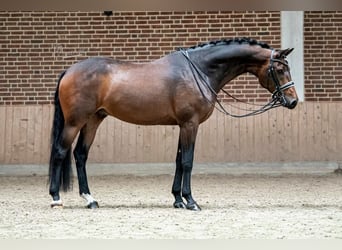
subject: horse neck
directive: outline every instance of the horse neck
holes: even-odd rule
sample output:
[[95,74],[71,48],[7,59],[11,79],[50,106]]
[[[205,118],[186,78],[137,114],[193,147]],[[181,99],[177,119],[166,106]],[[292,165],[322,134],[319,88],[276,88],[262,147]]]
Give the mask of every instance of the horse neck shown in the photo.
[[265,49],[258,46],[247,45],[243,44],[244,45],[224,45],[214,46],[210,48],[204,48],[197,51],[195,50],[192,52],[191,57],[202,71],[207,75],[212,88],[217,92],[227,83],[241,74],[249,72],[258,77],[260,70],[268,61],[271,52],[269,49]]

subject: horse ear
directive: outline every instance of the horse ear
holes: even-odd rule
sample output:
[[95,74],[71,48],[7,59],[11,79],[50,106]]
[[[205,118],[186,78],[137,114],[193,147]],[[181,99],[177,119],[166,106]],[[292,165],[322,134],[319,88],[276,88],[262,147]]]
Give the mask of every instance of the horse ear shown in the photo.
[[281,50],[280,53],[280,57],[285,57],[291,53],[294,49],[295,48],[287,48],[289,49]]

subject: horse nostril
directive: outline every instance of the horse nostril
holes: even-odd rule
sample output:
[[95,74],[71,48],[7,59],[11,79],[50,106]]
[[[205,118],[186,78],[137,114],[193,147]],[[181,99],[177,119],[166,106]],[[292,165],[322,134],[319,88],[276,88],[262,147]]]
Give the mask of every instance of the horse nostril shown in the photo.
[[293,99],[289,102],[288,107],[290,109],[291,109],[295,108],[298,102],[297,99]]

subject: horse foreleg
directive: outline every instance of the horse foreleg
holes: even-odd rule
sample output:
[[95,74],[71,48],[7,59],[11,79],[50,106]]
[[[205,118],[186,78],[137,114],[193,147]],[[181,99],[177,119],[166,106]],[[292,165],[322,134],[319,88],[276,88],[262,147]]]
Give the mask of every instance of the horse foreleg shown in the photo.
[[183,178],[182,195],[185,199],[187,201],[186,208],[190,210],[199,211],[201,209],[193,198],[191,192],[191,175],[193,166],[194,150],[196,137],[198,128],[198,124],[192,122],[188,122],[181,127],[180,132],[181,146],[180,144],[181,150],[181,163],[183,171]]
[[184,202],[183,201],[181,194],[181,190],[183,174],[182,161],[181,162],[182,158],[181,143],[179,138],[177,153],[176,160],[176,168],[173,185],[172,188],[172,194],[174,195],[175,199],[175,201],[173,205],[176,208],[186,208],[186,206]]
[[188,149],[183,151],[182,154],[182,165],[184,170],[183,177],[183,182],[182,195],[186,200],[187,201],[186,208],[190,210],[198,211],[202,209],[199,206],[193,198],[191,192],[191,176],[193,165],[194,148],[194,144],[192,144]]
[[91,196],[88,184],[87,178],[86,167],[86,163],[88,156],[89,150],[93,141],[94,140],[97,128],[104,118],[95,114],[95,116],[90,119],[84,126],[81,130],[76,146],[73,153],[75,158],[77,173],[79,185],[79,190],[80,196],[86,200],[88,208],[98,208],[99,206],[97,201]]

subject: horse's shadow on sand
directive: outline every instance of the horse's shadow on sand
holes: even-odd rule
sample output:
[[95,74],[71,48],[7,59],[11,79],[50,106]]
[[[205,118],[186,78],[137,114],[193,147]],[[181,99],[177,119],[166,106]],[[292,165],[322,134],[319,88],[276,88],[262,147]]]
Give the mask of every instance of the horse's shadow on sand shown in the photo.
[[[111,209],[120,209],[118,210],[125,209],[174,209],[172,205],[168,204],[146,203],[146,204],[137,203],[135,204],[107,204],[99,205],[99,208],[92,210]],[[63,207],[63,209],[67,209],[78,210],[78,209],[82,210],[86,209],[91,210],[93,209],[88,209],[86,206],[82,205],[67,205]]]
[[[334,204],[275,204],[266,206],[260,205],[244,205],[240,206],[236,204],[234,204],[223,206],[218,206],[207,204],[203,205],[205,206],[201,206],[203,210],[228,209],[260,209],[260,210],[273,208],[274,209],[324,209],[331,208],[342,210],[342,206]],[[163,209],[172,210],[176,209],[171,204],[151,203],[136,203],[134,204],[105,204],[101,205],[96,209],[90,209],[83,205],[67,205],[63,207],[63,209],[78,210],[94,210],[94,211],[103,209],[107,210],[110,209],[115,210],[132,209],[130,210],[139,209],[147,209],[145,210],[154,209]]]

